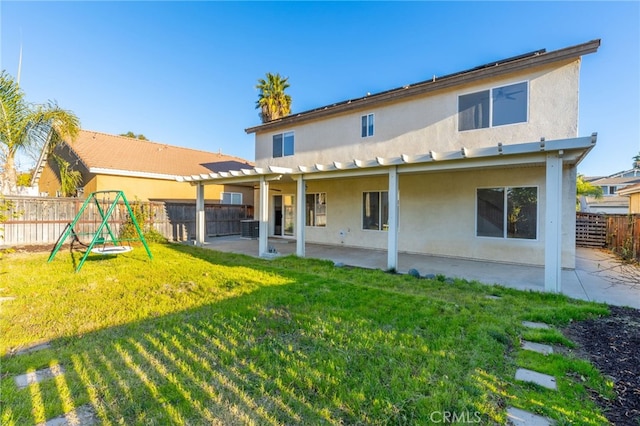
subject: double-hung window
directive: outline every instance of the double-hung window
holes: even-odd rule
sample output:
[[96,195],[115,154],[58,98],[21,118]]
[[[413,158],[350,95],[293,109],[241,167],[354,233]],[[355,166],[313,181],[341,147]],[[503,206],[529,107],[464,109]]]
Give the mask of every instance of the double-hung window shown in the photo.
[[372,113],[373,114],[363,115],[361,118],[361,135],[364,139],[364,137],[369,137],[374,135],[374,114]]
[[242,199],[243,194],[242,193],[230,192],[222,192],[221,195],[221,204],[242,204]]
[[288,132],[284,133],[273,135],[273,158],[281,157],[286,156],[290,156],[294,154],[294,132]]
[[458,101],[458,130],[461,131],[485,128],[505,125],[526,122],[528,115],[528,81],[513,84],[459,96]]
[[477,188],[476,236],[516,239],[537,239],[538,205],[537,206],[538,187],[500,187],[496,188]]
[[326,193],[308,193],[306,196],[306,212],[305,214],[306,218],[305,222],[306,226],[321,227],[326,227],[327,222],[326,215]]
[[363,195],[362,226],[364,230],[388,230],[389,205],[388,198],[388,191],[375,191],[373,192],[364,192]]

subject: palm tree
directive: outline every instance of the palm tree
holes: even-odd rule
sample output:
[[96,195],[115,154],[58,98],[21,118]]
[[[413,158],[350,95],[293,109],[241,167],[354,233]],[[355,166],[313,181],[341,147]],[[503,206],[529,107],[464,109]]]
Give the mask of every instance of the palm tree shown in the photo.
[[260,109],[259,115],[263,123],[267,122],[289,115],[291,111],[291,97],[284,91],[290,86],[288,83],[288,77],[283,77],[278,74],[266,73],[266,79],[259,79],[256,88],[260,91],[258,100],[256,103],[256,109]]
[[1,193],[10,194],[17,192],[17,174],[15,164],[15,159],[18,152],[36,148],[52,150],[63,138],[67,137],[74,140],[80,129],[80,123],[78,117],[70,111],[61,109],[56,103],[50,101],[46,104],[40,105],[31,104],[26,101],[24,94],[15,80],[3,70],[0,74],[0,145]]
[[603,197],[603,191],[602,187],[594,185],[592,183],[585,180],[583,175],[578,174],[576,180],[576,208],[579,212],[581,209],[581,203],[584,197],[591,196],[598,199]]

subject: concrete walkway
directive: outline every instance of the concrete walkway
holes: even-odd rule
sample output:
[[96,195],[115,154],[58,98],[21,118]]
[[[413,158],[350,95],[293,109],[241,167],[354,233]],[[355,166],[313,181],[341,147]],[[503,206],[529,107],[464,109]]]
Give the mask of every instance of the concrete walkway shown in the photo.
[[[562,271],[562,293],[573,298],[622,306],[629,306],[640,309],[640,267],[632,265],[625,265],[614,256],[606,251],[579,247],[576,252],[576,269]],[[441,274],[448,277],[461,278],[523,290],[544,291],[544,268],[540,267],[477,261],[455,258],[399,253],[398,272],[405,273],[411,269],[417,269],[421,275],[432,274]],[[386,251],[348,247],[323,245],[306,243],[306,257],[330,260],[347,265],[375,269],[386,269],[387,256]],[[205,248],[254,256],[258,255],[258,240],[243,239],[237,236],[208,238],[205,244]],[[296,254],[295,240],[283,239],[269,239],[269,245],[280,255]]]

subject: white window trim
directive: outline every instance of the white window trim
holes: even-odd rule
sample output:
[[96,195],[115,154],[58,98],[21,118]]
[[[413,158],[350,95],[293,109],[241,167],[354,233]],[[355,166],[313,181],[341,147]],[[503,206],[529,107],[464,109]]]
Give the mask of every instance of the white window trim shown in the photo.
[[[474,194],[475,199],[474,202],[475,206],[474,213],[474,235],[476,238],[483,239],[509,241],[534,242],[538,242],[540,238],[540,189],[539,185],[507,185],[505,186],[494,186],[476,187]],[[508,220],[507,216],[508,208],[507,188],[536,188],[537,192],[536,213],[536,239],[518,238],[508,238]],[[503,229],[503,237],[481,236],[478,235],[478,198],[477,191],[480,189],[503,189],[505,195],[503,209],[504,209],[503,216],[504,227]]]
[[[460,93],[457,95],[456,110],[456,129],[459,129],[460,111],[460,97],[489,90],[489,126],[481,128],[474,129],[458,130],[458,132],[465,132],[483,130],[508,126],[525,124],[529,123],[530,117],[530,97],[531,93],[530,86],[530,80],[521,80],[497,85],[471,91]],[[493,126],[493,91],[494,89],[526,82],[527,86],[526,121]]]

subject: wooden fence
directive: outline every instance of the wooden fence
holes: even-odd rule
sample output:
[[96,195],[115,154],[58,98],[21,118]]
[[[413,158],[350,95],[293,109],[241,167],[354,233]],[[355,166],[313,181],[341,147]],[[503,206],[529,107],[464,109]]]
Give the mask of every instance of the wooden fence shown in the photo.
[[[0,246],[44,245],[55,244],[67,225],[73,221],[85,200],[76,198],[9,197],[5,197],[4,202],[11,206],[6,213],[8,221],[0,226]],[[154,229],[168,239],[174,241],[184,241],[195,237],[195,202],[168,203],[162,202],[137,202],[130,202],[132,208],[139,208],[143,210],[146,218],[145,229]],[[207,235],[214,236],[240,234],[240,221],[248,218],[253,213],[251,206],[235,205],[206,204],[205,209]],[[101,216],[95,204],[89,204],[75,227],[76,232],[88,235],[95,233],[101,221]],[[114,211],[108,223],[115,233],[119,233],[121,226],[128,220],[128,214],[122,203]],[[101,206],[105,211],[109,204],[109,200],[101,200]]]
[[607,246],[625,260],[633,260],[640,261],[640,214],[632,215],[606,215],[607,225]]
[[609,248],[623,258],[628,260],[635,259],[640,261],[640,215],[610,215],[578,212],[576,218],[576,246]]
[[607,242],[607,221],[604,215],[600,214],[577,212],[576,221],[576,245],[586,247],[605,247]]

